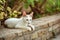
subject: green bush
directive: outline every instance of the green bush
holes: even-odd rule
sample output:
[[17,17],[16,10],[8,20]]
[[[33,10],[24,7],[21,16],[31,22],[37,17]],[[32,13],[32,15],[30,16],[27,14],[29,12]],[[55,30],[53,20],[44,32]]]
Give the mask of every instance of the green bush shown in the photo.
[[[20,11],[14,10],[14,11],[12,11],[13,5],[14,4],[15,0],[10,0],[10,1],[7,6],[6,10],[5,9],[4,5],[5,5],[6,2],[8,2],[9,0],[7,1],[7,0],[0,0],[0,15],[3,15],[2,17],[0,16],[0,19],[4,19],[5,16],[7,16],[8,18],[11,18],[11,17],[18,17],[18,15],[21,15],[21,12],[19,12]],[[37,7],[40,10],[43,9],[43,13],[46,13],[44,15],[46,14],[49,13],[49,14],[52,14],[52,13],[57,11],[60,12],[60,0],[47,0],[46,3],[43,6],[42,8],[39,7],[39,8]],[[28,8],[31,4],[33,8],[36,6],[35,3],[37,2],[37,5],[39,6],[44,3],[43,2],[44,0],[18,0],[18,1],[24,2],[24,6],[23,7]],[[41,14],[40,13],[35,13],[35,16],[37,18],[41,17]],[[7,13],[5,11],[9,11]],[[5,11],[4,11],[5,10]],[[34,11],[35,12],[35,11]],[[9,14],[9,15],[8,15]]]

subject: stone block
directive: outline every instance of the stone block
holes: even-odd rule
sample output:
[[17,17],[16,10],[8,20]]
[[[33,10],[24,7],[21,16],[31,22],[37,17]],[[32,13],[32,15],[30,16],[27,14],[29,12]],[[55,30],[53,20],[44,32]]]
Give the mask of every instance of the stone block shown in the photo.
[[22,33],[24,35],[30,34],[32,31],[27,30],[23,30]]
[[54,24],[56,24],[60,23],[60,19],[59,18],[55,20]]
[[49,27],[48,30],[48,31],[52,32],[53,31],[53,27]]
[[55,25],[54,24],[53,28],[56,29],[60,27],[60,23],[59,23]]
[[35,28],[35,30],[37,30],[44,29],[49,27],[47,22],[44,22],[37,24]]
[[10,34],[8,35],[3,39],[6,40],[12,40],[17,36],[14,34]]
[[44,29],[44,28],[48,28],[48,26],[49,28],[48,23],[43,23],[43,25],[39,26]]
[[46,36],[46,39],[50,39],[52,36],[53,38],[53,36],[52,32],[48,32]]
[[17,36],[12,40],[24,40],[24,39],[23,35],[22,37]]
[[53,20],[49,21],[48,20],[49,24],[50,27],[56,24],[60,23],[60,19],[58,18],[56,19],[55,17]]
[[42,40],[39,36],[38,38],[32,39],[35,40]]
[[42,40],[46,40],[47,39],[47,35],[48,31],[47,29],[44,30],[43,28],[41,32],[40,30],[38,33],[38,35]]
[[36,38],[38,38],[38,36],[37,32],[35,32],[31,34],[31,38],[32,40]]
[[41,39],[44,40],[46,40],[46,38],[47,40],[46,35],[43,35]]
[[54,25],[48,28],[50,29],[47,30],[52,31],[56,29],[59,28],[60,23],[55,25]]
[[30,34],[28,35],[24,35],[24,40],[31,40],[31,38]]
[[60,28],[58,28],[52,31],[56,34],[54,35],[56,35],[60,34]]
[[54,25],[54,21],[48,23],[49,27],[50,27]]
[[36,26],[35,29],[35,31],[40,29],[41,28]]

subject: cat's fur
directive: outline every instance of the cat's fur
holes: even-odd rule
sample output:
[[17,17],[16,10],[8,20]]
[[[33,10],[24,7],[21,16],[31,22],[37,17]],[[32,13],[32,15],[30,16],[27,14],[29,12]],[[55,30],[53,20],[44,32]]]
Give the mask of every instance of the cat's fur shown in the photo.
[[6,20],[5,21],[5,26],[6,24],[8,28],[20,28],[30,30],[28,31],[35,30],[35,28],[32,24],[32,20],[33,12],[29,15],[28,14],[27,16],[25,11],[23,11],[23,14],[21,18],[10,18]]

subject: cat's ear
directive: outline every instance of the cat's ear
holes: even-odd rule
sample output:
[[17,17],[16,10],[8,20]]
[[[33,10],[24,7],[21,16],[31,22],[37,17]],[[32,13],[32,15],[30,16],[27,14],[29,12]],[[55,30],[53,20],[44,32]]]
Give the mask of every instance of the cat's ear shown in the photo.
[[26,13],[27,12],[23,11],[23,15],[21,16],[26,16]]
[[30,16],[34,17],[33,16],[33,12],[31,12]]

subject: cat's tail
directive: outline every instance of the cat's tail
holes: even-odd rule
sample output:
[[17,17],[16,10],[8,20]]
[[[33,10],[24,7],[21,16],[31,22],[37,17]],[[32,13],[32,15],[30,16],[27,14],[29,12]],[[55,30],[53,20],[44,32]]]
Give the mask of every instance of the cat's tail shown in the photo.
[[3,28],[8,28],[6,24],[5,25],[5,21],[3,25],[5,27]]

